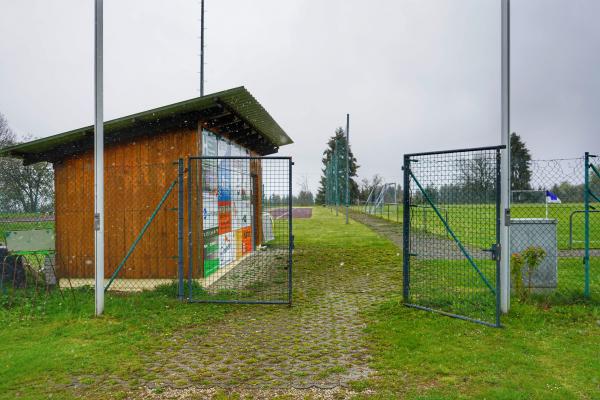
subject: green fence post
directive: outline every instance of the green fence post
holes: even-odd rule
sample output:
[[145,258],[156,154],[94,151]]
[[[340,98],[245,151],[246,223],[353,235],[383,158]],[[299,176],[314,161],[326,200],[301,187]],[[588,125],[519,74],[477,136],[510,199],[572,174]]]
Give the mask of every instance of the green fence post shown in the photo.
[[410,199],[410,157],[404,154],[403,167],[403,183],[404,187],[403,198],[403,250],[403,299],[404,303],[409,303],[410,269],[410,213],[409,209]]
[[178,297],[181,302],[184,298],[184,223],[184,160],[180,158],[178,161],[178,176],[177,180],[178,190],[178,204],[177,208],[178,216],[178,220],[177,224],[178,234],[177,238],[178,242]]
[[589,298],[590,292],[590,250],[589,223],[589,193],[590,189],[589,184],[589,171],[590,167],[589,158],[589,152],[585,152],[585,175],[584,182],[585,180],[584,189],[584,242],[585,242],[584,249],[584,272],[585,276],[584,291],[584,296]]

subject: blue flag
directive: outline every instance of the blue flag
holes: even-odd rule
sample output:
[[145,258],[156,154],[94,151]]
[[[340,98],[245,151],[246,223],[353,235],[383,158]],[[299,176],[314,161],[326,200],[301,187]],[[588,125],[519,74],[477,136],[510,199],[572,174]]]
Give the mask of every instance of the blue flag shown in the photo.
[[560,204],[561,202],[561,200],[557,197],[558,196],[550,191],[546,191],[546,203],[556,203]]

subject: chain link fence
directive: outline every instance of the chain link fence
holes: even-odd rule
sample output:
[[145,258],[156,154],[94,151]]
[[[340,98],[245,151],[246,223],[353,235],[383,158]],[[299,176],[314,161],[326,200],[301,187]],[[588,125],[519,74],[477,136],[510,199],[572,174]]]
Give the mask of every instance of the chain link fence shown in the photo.
[[[584,158],[536,160],[530,162],[529,167],[518,171],[513,170],[511,197],[511,270],[512,294],[523,301],[531,299],[555,303],[566,303],[600,299],[600,277],[596,258],[600,253],[600,215],[594,207],[586,204],[587,193],[598,193],[600,189],[600,177],[589,173],[592,169]],[[590,177],[586,185],[586,168]],[[591,255],[586,262],[586,251]]]
[[331,208],[337,208],[341,206],[345,206],[349,203],[348,196],[348,178],[347,174],[349,166],[348,150],[346,138],[342,136],[335,136],[333,150],[326,154],[327,159],[325,169],[325,204]]
[[6,313],[7,318],[27,319],[46,314],[53,309],[76,305],[81,295],[85,290],[77,291],[70,285],[69,278],[60,267],[55,253],[55,221],[54,172],[52,166],[46,162],[26,166],[19,160],[0,157],[0,313]]
[[[105,194],[105,288],[108,294],[107,304],[112,296],[149,291],[193,301],[264,303],[291,303],[292,222],[291,191],[291,159],[230,156],[173,161],[165,158],[141,165],[134,160],[107,159]],[[12,203],[4,203],[0,217],[0,306],[18,316],[33,316],[45,313],[46,306],[92,304],[95,269],[94,254],[92,158],[76,157],[55,165],[50,178],[53,190],[42,211],[28,211]]]
[[[4,310],[20,310],[13,315],[32,316],[41,315],[53,307],[76,306],[93,304],[93,291],[95,271],[94,251],[93,184],[93,159],[84,155],[68,158],[52,165],[45,163],[25,167],[20,160],[2,159],[3,165],[9,165],[21,174],[3,175],[0,179],[0,296]],[[146,163],[124,157],[119,158],[111,152],[106,160],[105,219],[105,287],[108,293],[128,293],[149,290],[160,290],[174,296],[178,293],[178,242],[183,243],[183,234],[179,228],[178,204],[184,171],[178,168],[178,163],[165,157]],[[44,175],[34,173],[44,168]]]
[[494,326],[500,326],[499,295],[499,262],[500,152],[500,147],[483,148],[404,155],[404,184],[405,190],[403,198],[404,273],[403,290],[405,305]]
[[263,303],[268,304],[280,303],[292,304],[292,194],[291,190],[292,162],[288,157],[207,156],[189,159],[188,194],[188,255],[187,274],[188,300],[195,302]]
[[[532,160],[522,163],[513,159],[511,199],[511,247],[512,295],[524,301],[539,301],[549,303],[564,304],[590,301],[596,303],[600,301],[600,160],[595,153],[583,157],[567,159]],[[368,201],[351,206],[353,211],[364,213],[397,223],[403,223],[403,207],[388,196],[380,201],[376,200],[388,185],[374,187]],[[442,236],[446,235],[439,225],[437,215],[428,207],[415,205],[412,210],[411,226],[418,226],[422,231]],[[450,222],[453,217],[452,208],[442,204],[438,207],[441,214]],[[396,184],[396,193],[402,193],[401,188]]]

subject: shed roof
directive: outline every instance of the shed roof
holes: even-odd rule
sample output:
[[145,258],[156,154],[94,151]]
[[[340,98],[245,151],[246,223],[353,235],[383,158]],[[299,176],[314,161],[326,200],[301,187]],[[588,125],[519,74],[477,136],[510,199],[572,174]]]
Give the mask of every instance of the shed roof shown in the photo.
[[[291,144],[292,140],[254,97],[243,86],[157,108],[108,121],[104,123],[105,139],[107,144],[123,141],[141,134],[148,134],[149,131],[175,127],[195,127],[199,119],[204,121],[206,127],[226,136],[244,146],[264,155],[275,153],[280,146]],[[91,125],[44,138],[13,146],[0,150],[0,156],[10,156],[24,159],[25,164],[43,161],[53,161],[93,148],[94,125]]]

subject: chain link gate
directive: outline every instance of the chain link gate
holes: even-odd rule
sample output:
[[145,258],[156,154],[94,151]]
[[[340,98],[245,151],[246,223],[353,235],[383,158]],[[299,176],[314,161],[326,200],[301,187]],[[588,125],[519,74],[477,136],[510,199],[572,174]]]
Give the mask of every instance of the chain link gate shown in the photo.
[[292,255],[293,247],[292,224],[292,162],[291,157],[209,156],[188,158],[187,207],[188,242],[187,251],[187,297],[190,302],[292,304]]
[[500,224],[500,151],[502,146],[410,154],[404,156],[403,254],[404,258],[403,296],[405,305],[496,327],[500,326],[500,279],[499,246]]

